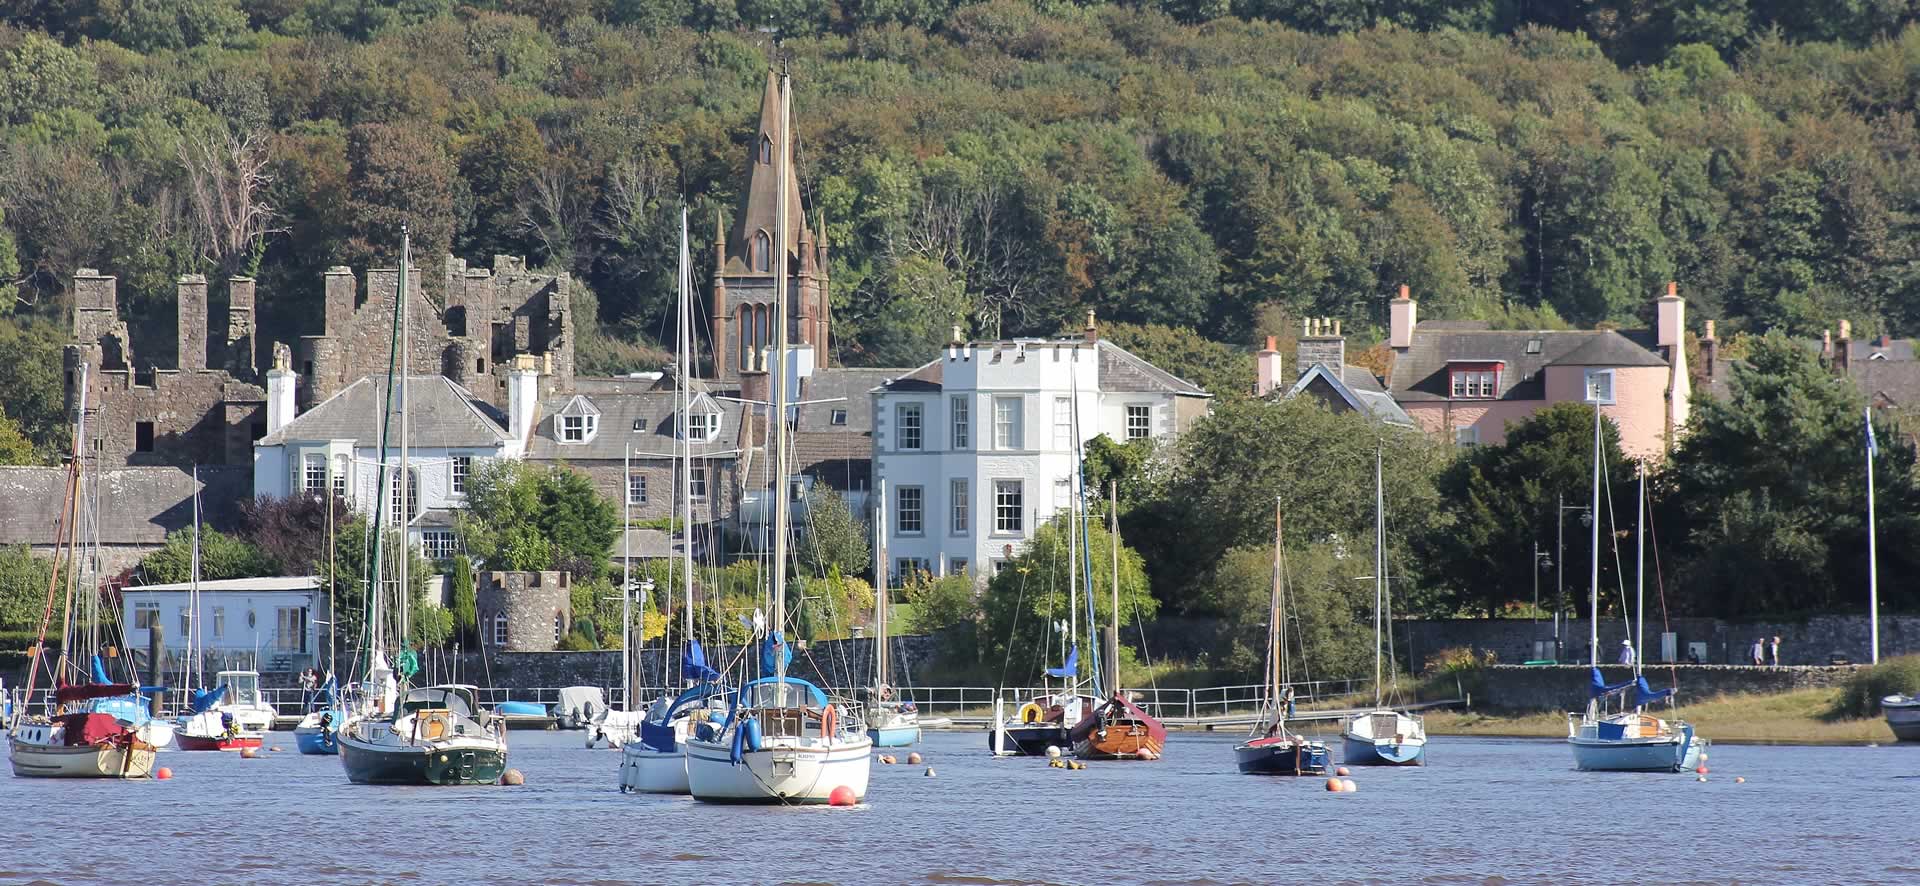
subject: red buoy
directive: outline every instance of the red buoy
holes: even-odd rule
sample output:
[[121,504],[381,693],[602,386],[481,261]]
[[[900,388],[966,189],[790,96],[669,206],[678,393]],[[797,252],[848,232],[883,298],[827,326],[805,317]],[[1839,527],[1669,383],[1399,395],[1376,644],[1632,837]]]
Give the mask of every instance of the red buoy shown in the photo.
[[156,780],[168,780],[172,778],[173,774],[171,769],[167,767],[159,767],[154,774]]
[[1328,778],[1325,784],[1326,791],[1331,792],[1342,792],[1344,789],[1342,782],[1337,778]]
[[829,793],[829,805],[837,807],[855,806],[857,802],[857,797],[850,787],[842,785],[835,788]]
[[1700,765],[1695,770],[1697,774],[1706,775],[1709,771],[1708,767],[1704,765]]
[[1336,768],[1336,775],[1344,777],[1350,775],[1350,771],[1346,766],[1341,766]]

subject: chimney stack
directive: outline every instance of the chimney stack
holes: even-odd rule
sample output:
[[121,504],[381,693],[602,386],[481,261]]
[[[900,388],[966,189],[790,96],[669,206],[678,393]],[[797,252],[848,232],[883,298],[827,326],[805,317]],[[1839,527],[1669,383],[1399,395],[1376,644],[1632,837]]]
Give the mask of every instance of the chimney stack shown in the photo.
[[207,369],[208,343],[208,284],[204,275],[188,274],[179,277],[177,283],[177,313],[179,349],[177,367],[182,371],[194,371]]
[[241,378],[252,378],[256,375],[255,351],[255,279],[248,277],[235,276],[229,279],[229,302],[227,332],[224,345],[225,361],[229,372]]
[[1667,349],[1667,355],[1670,362],[1673,358],[1672,354],[1684,345],[1685,301],[1677,295],[1677,283],[1670,281],[1667,285],[1666,294],[1657,300],[1657,346]]
[[267,375],[266,434],[277,433],[294,418],[296,409],[296,385],[298,376],[290,369],[291,356],[289,349],[283,344],[277,344],[274,350],[273,365]]
[[540,373],[536,359],[531,354],[519,354],[514,357],[507,375],[508,399],[508,433],[518,450],[517,454],[524,454],[530,441],[537,415]]
[[1099,339],[1095,318],[1095,311],[1092,309],[1088,309],[1087,314],[1086,324],[1084,332],[1085,340],[1089,343],[1097,343]]
[[1417,320],[1416,304],[1410,297],[1409,287],[1403,284],[1399,288],[1399,296],[1390,302],[1390,324],[1389,347],[1396,349],[1405,349],[1410,347]]
[[1715,377],[1715,367],[1717,351],[1717,341],[1715,333],[1715,320],[1709,319],[1704,322],[1704,333],[1700,339],[1700,345],[1705,375],[1710,380]]
[[1833,362],[1834,368],[1840,375],[1846,375],[1850,369],[1851,345],[1852,341],[1850,320],[1841,319],[1839,323],[1839,335],[1833,351]]
[[1330,318],[1307,319],[1303,324],[1303,334],[1297,343],[1296,354],[1296,377],[1303,375],[1316,363],[1327,367],[1338,376],[1344,363],[1344,338],[1341,332],[1341,321]]
[[1255,395],[1264,397],[1275,389],[1283,376],[1282,356],[1278,350],[1276,336],[1267,336],[1264,348],[1256,353],[1256,373],[1257,377]]

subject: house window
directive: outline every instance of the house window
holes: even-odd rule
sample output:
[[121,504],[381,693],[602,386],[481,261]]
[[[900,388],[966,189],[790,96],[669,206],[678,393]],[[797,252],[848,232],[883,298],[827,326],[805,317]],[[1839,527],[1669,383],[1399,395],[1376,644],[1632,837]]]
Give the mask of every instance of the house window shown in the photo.
[[898,587],[916,579],[919,575],[931,572],[930,564],[924,558],[908,557],[896,558],[894,579],[890,586]]
[[505,612],[497,612],[492,621],[492,643],[497,646],[505,646],[508,641],[508,620]]
[[994,481],[994,515],[995,519],[994,532],[999,533],[1019,533],[1023,531],[1024,504],[1023,499],[1023,481],[1018,479],[1003,479]]
[[325,456],[317,454],[304,455],[301,493],[317,497],[328,489],[327,465]]
[[964,557],[950,557],[948,561],[947,575],[952,576],[959,576],[967,574],[969,566],[969,559]]
[[970,446],[970,405],[967,397],[952,397],[950,406],[951,426],[951,448],[955,450],[967,450]]
[[708,495],[707,473],[705,467],[691,467],[689,471],[689,497],[694,500],[705,500]]
[[1022,443],[1021,411],[1022,398],[1018,396],[994,397],[994,437],[996,449],[1007,450],[1015,450],[1023,448]]
[[[406,523],[419,515],[421,508],[419,497],[418,470],[413,468],[406,468],[406,487],[404,500],[400,494],[399,485],[399,469],[395,467],[392,479],[389,519],[395,525]],[[404,501],[405,507],[404,513],[402,507]]]
[[1148,438],[1151,434],[1152,416],[1152,405],[1127,405],[1126,410],[1126,439],[1130,441]]
[[789,498],[790,502],[799,502],[803,499],[806,488],[804,481],[797,479],[792,479],[789,485]]
[[213,607],[211,615],[212,627],[212,635],[214,640],[220,640],[224,638],[224,607]]
[[969,531],[970,516],[969,483],[968,478],[951,478],[950,483],[950,505],[951,513],[950,532],[954,535],[966,535]]
[[135,422],[135,451],[144,453],[154,451],[155,428],[153,422]]
[[444,560],[452,558],[457,552],[456,538],[454,532],[447,530],[430,530],[422,533],[422,547],[424,556],[432,560]]
[[584,442],[595,433],[597,422],[597,416],[591,415],[565,415],[561,417],[562,423],[562,442],[573,443]]
[[990,577],[999,575],[1010,565],[1011,561],[1003,558],[994,558],[990,560]]
[[759,145],[759,151],[758,162],[769,166],[772,162],[773,148],[770,138],[764,135],[760,138]]
[[847,424],[847,410],[843,409],[833,409],[830,413],[830,424],[836,426],[843,426]]
[[141,603],[134,608],[134,625],[136,629],[149,630],[161,624],[160,613],[160,606],[156,603]]
[[348,477],[349,457],[343,454],[335,456],[333,470],[331,474],[330,483],[333,496],[342,501],[346,501],[348,496]]
[[702,412],[690,412],[686,415],[686,439],[697,442],[708,442],[718,434],[720,417],[718,414]]
[[1585,376],[1585,402],[1601,405],[1614,405],[1614,370],[1587,370]]
[[896,408],[897,438],[897,448],[901,450],[918,450],[922,448],[922,408],[920,404],[898,404]]
[[1451,396],[1456,399],[1491,399],[1497,394],[1497,370],[1457,370],[1452,373],[1451,385]]
[[1480,444],[1479,428],[1470,426],[1454,429],[1455,445],[1462,447],[1471,447]]
[[923,488],[918,486],[903,486],[896,489],[896,531],[901,534],[920,534],[923,530]]
[[187,637],[191,637],[192,617],[191,610],[185,607],[179,607],[177,611],[180,629],[180,633],[183,638]]
[[1073,404],[1071,398],[1057,396],[1054,400],[1052,421],[1053,427],[1053,448],[1060,450],[1071,450],[1073,446]]
[[640,432],[645,430],[646,419],[642,418],[635,418],[632,424],[632,430],[636,432]]
[[639,474],[628,474],[627,479],[626,501],[631,505],[642,505],[647,503],[647,479],[645,475]]
[[755,233],[750,250],[751,268],[757,272],[767,272],[770,268],[770,239],[766,232],[760,231]]
[[276,631],[273,645],[277,649],[285,651],[305,651],[305,609],[297,607],[283,607],[276,610]]
[[451,458],[451,490],[453,495],[464,496],[467,492],[467,480],[471,473],[472,457],[464,455],[456,455]]
[[1064,510],[1069,507],[1071,500],[1072,480],[1070,476],[1057,478],[1054,484],[1054,500],[1053,504],[1055,510]]

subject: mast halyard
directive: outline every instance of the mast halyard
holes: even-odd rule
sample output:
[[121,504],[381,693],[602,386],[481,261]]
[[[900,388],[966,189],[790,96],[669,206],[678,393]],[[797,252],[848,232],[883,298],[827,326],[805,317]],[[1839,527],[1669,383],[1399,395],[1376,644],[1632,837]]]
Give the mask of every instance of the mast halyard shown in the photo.
[[1646,475],[1644,461],[1639,466],[1640,471],[1636,523],[1636,622],[1634,644],[1633,673],[1638,678],[1642,673],[1645,652],[1644,637],[1644,581],[1645,559],[1645,523],[1648,515],[1646,499]]

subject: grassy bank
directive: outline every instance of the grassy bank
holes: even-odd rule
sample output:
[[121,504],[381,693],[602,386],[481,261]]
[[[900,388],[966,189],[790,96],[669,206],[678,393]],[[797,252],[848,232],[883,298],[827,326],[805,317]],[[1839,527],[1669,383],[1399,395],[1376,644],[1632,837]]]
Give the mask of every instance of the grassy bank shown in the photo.
[[[1891,743],[1895,738],[1881,717],[1829,721],[1822,718],[1842,692],[1841,688],[1799,690],[1791,693],[1729,695],[1680,706],[1677,714],[1695,725],[1701,734],[1718,742],[1767,742],[1825,744]],[[1565,737],[1567,728],[1565,714],[1496,715],[1476,712],[1436,711],[1424,715],[1430,734]]]

